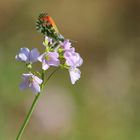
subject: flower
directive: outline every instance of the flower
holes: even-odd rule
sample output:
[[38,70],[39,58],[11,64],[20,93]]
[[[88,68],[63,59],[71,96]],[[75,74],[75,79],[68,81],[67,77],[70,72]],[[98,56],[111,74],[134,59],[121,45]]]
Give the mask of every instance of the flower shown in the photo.
[[56,52],[48,52],[46,53],[47,52],[44,53],[38,57],[38,59],[41,63],[42,61],[42,68],[43,70],[47,70],[50,66],[57,66],[55,67],[59,66],[60,62],[58,58],[59,56],[60,55]]
[[20,85],[20,89],[22,90],[27,88],[31,88],[33,92],[38,93],[41,91],[40,86],[43,81],[39,78],[31,73],[26,73],[28,74],[22,74],[22,77],[23,81]]
[[70,77],[72,85],[73,83],[74,85],[76,81],[80,79],[81,72],[80,71],[77,67],[81,66],[83,62],[83,60],[80,55],[79,53],[75,52],[75,48],[71,47],[70,41],[69,43],[68,41],[63,44],[65,44],[64,47],[65,45],[64,57],[66,60],[66,62],[65,62],[67,66],[69,66],[68,70],[69,70]]
[[71,46],[71,42],[68,40],[66,40],[62,43],[61,44],[64,50],[71,50],[69,49],[73,46]]
[[52,46],[53,42],[52,38],[50,38],[47,36],[45,36],[45,41],[44,39],[43,45],[46,47],[48,47],[48,44],[51,44]]
[[28,48],[21,48],[19,53],[20,54],[16,55],[15,59],[16,57],[16,60],[21,61],[23,61],[27,63],[33,63],[38,61],[37,58],[39,57],[39,53],[37,49],[35,48],[30,51]]
[[72,85],[73,83],[74,85],[76,81],[80,79],[81,72],[80,71],[78,68],[69,68],[69,72]]
[[71,50],[65,51],[64,56],[64,57],[66,60],[66,64],[71,67],[75,68],[81,66],[83,62],[83,60],[80,55],[79,53],[76,53],[74,48],[69,49]]

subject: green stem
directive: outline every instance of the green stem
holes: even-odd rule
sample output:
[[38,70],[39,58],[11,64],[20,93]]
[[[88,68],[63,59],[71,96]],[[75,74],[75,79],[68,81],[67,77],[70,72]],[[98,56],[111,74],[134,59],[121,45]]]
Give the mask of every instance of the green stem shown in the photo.
[[[24,130],[26,127],[29,121],[34,110],[38,100],[41,93],[37,93],[37,94],[34,99],[30,109],[27,115],[27,117],[26,117],[24,122],[20,129],[20,130],[16,138],[16,140],[20,140],[21,137],[24,131]],[[44,80],[45,76],[44,78],[45,74],[45,72],[46,71],[42,70],[41,79],[42,77],[43,83],[41,85],[41,91],[43,88]]]
[[44,87],[46,85],[49,80],[53,75],[55,72],[59,70],[59,67],[57,68],[52,72],[44,83]]
[[24,130],[26,127],[29,121],[34,110],[40,95],[40,93],[38,93],[35,98],[28,113],[26,118],[17,136],[16,140],[20,140],[21,137],[24,131]]
[[[20,140],[21,137],[29,121],[34,110],[38,100],[41,94],[42,93],[38,93],[33,101],[33,102],[30,109],[24,122],[21,128],[20,129],[20,130],[16,138],[16,140]],[[44,86],[44,84],[45,86],[48,81],[58,69],[57,69],[53,71],[49,76],[46,81],[45,83],[44,81],[45,75],[45,71],[42,71],[42,73],[41,77],[43,81],[43,83],[41,85],[41,90],[42,90]]]

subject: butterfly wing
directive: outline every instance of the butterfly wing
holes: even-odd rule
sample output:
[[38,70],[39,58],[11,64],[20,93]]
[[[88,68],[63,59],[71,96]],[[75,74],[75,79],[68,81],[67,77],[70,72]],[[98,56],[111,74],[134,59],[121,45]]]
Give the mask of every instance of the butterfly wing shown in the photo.
[[57,40],[63,40],[63,38],[61,34],[60,34],[56,25],[54,21],[51,16],[50,17],[47,13],[43,13],[41,14],[40,14],[36,23],[36,27],[38,31],[44,35],[54,39]]

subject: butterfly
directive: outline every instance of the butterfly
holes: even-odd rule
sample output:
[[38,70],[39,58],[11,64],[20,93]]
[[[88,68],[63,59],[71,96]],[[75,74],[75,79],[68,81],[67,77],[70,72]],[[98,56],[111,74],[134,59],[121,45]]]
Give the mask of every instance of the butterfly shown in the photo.
[[41,33],[44,35],[49,37],[55,40],[58,40],[63,41],[64,39],[62,35],[60,33],[54,21],[51,16],[48,15],[48,13],[41,13],[38,18],[36,24],[36,29]]

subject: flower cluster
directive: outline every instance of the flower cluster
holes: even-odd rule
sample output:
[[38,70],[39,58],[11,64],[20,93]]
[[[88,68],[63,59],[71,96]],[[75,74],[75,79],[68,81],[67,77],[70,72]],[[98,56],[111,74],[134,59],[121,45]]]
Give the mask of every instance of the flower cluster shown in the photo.
[[[56,40],[56,37],[53,37],[53,35],[50,36],[50,34],[44,35],[44,39],[43,44],[45,46],[44,51],[41,55],[38,50],[35,48],[30,51],[28,48],[21,48],[19,53],[15,56],[16,60],[26,63],[27,69],[28,69],[28,73],[22,75],[23,82],[20,84],[20,88],[23,89],[27,88],[31,88],[33,92],[38,93],[40,93],[44,83],[44,78],[40,72],[33,71],[33,66],[32,64],[36,62],[41,62],[42,68],[41,66],[41,70],[44,74],[50,67],[57,67],[63,69],[67,69],[69,72],[72,85],[73,83],[74,85],[76,81],[79,80],[81,73],[78,67],[79,67],[82,65],[83,61],[79,53],[76,52],[74,47],[72,47],[70,40],[64,39],[64,38],[61,34],[57,33],[58,38]],[[46,27],[47,30],[50,27]]]

